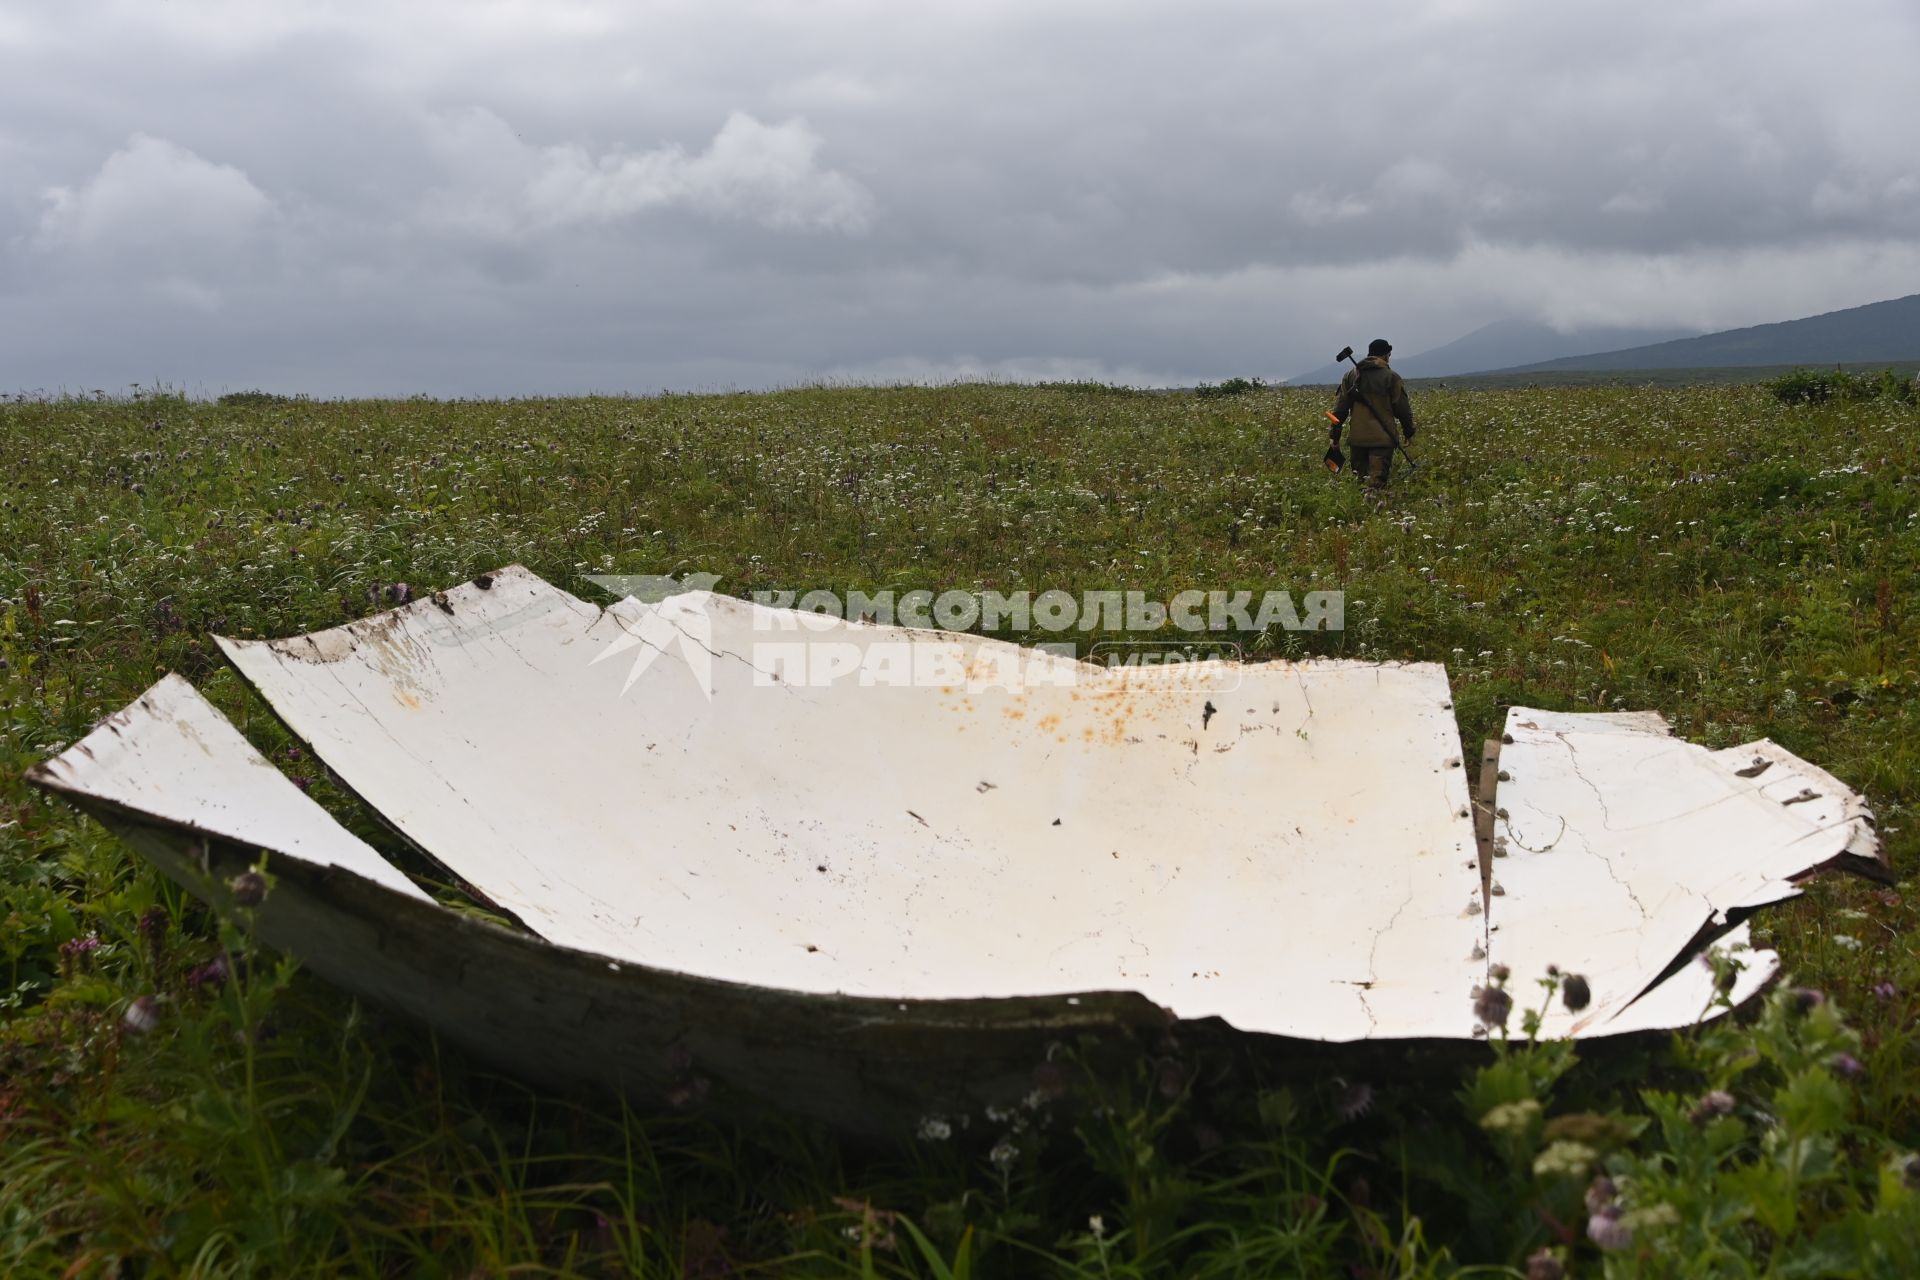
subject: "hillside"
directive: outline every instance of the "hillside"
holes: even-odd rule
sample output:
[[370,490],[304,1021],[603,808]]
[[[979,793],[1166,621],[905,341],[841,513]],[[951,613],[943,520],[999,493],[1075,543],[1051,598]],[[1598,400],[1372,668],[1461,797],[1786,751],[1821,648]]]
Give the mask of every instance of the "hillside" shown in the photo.
[[[1589,352],[1659,343],[1692,335],[1689,330],[1618,327],[1592,327],[1561,332],[1539,321],[1510,319],[1492,322],[1441,346],[1418,352],[1395,354],[1393,366],[1408,378],[1437,378],[1510,367]],[[1289,385],[1319,385],[1337,383],[1347,365],[1330,363],[1289,381]],[[1364,354],[1366,338],[1356,343],[1356,354]]]
[[1799,319],[1711,333],[1701,336],[1510,366],[1497,370],[1502,373],[1652,369],[1897,362],[1920,358],[1920,293],[1895,299]]

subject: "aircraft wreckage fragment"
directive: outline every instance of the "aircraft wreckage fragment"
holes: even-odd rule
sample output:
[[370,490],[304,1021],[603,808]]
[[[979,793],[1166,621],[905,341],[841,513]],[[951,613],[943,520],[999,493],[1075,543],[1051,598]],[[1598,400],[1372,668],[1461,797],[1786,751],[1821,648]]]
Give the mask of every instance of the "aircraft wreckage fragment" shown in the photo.
[[231,663],[339,779],[407,840],[527,927],[520,933],[441,906],[278,772],[186,681],[171,675],[29,777],[100,819],[181,883],[204,896],[265,853],[274,887],[254,916],[261,937],[350,992],[416,1016],[500,1067],[537,1081],[603,1083],[644,1101],[697,1094],[714,1080],[859,1132],[897,1132],[915,1116],[1017,1100],[1062,1038],[1218,1018],[1243,1033],[1323,1042],[1461,1040],[1482,1036],[1471,994],[1501,964],[1523,994],[1551,963],[1588,979],[1588,1007],[1548,1014],[1547,1035],[1589,1037],[1691,1024],[1713,1005],[1713,974],[1690,960],[1710,941],[1742,951],[1735,1003],[1773,976],[1779,957],[1746,943],[1745,913],[1795,894],[1795,880],[1826,865],[1881,870],[1872,820],[1858,794],[1768,741],[1715,752],[1670,736],[1659,716],[1513,710],[1473,797],[1442,666],[1334,660],[1108,669],[985,638],[842,621],[700,592],[598,608],[514,567],[331,631],[268,642],[219,641]]

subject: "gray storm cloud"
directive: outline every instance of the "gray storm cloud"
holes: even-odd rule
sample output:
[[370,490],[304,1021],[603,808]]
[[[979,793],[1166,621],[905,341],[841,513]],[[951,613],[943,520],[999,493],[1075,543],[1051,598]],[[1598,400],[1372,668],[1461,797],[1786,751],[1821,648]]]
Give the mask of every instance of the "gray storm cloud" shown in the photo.
[[1900,130],[1920,113],[1920,14],[1908,2],[1619,4],[1389,3],[1358,10],[1228,3],[779,4],[149,5],[79,3],[0,14],[0,359],[0,388],[59,390],[163,381],[208,393],[256,384],[315,393],[499,394],[765,386],[824,378],[1093,377],[1160,383],[1315,367],[1340,343],[1384,331],[1411,352],[1498,317],[1710,328],[1769,320],[1920,291],[1920,158]]

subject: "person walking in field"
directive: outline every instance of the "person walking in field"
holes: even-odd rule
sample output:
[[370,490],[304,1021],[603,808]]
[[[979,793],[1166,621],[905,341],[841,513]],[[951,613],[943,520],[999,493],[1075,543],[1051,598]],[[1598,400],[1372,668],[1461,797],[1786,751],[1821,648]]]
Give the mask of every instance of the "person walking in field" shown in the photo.
[[[1333,410],[1330,437],[1335,450],[1339,447],[1343,426],[1349,428],[1348,438],[1353,460],[1353,469],[1372,496],[1382,496],[1390,475],[1395,447],[1414,439],[1416,427],[1404,380],[1388,366],[1392,346],[1383,338],[1371,341],[1366,358],[1347,371],[1340,385]],[[1396,420],[1402,433],[1395,435]]]

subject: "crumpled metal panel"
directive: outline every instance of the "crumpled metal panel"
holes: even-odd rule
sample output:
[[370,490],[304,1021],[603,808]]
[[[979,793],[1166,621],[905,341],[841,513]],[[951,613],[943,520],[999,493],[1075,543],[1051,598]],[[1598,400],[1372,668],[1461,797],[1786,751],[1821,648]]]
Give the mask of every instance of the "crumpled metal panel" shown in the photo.
[[[1107,670],[1055,658],[1073,683],[1001,685],[987,679],[993,658],[1022,652],[1003,642],[795,615],[704,592],[599,610],[517,569],[403,610],[292,641],[223,644],[231,660],[316,754],[408,838],[546,938],[646,965],[774,988],[920,999],[1041,994],[1127,986],[1185,1018],[1218,1016],[1243,1029],[1328,1040],[1466,1034],[1472,1021],[1461,993],[1485,975],[1479,871],[1449,691],[1440,666],[1308,661],[1234,668],[1238,687],[1190,689],[1165,669]],[[916,646],[916,659],[982,675],[939,686],[770,683],[767,644]],[[636,673],[619,642],[665,620],[699,632],[697,649],[649,636],[639,652],[659,655]]]
[[[421,1016],[467,1046],[532,1079],[602,1082],[648,1098],[690,1089],[703,1071],[851,1129],[896,1133],[902,1115],[1021,1097],[1057,1037],[1217,1017],[1241,1031],[1327,1042],[1473,1038],[1472,990],[1503,962],[1522,1007],[1549,963],[1588,977],[1594,1003],[1578,1015],[1548,1011],[1548,1034],[1589,1036],[1688,1025],[1712,1002],[1712,974],[1687,960],[1709,937],[1744,946],[1743,916],[1821,865],[1878,867],[1878,847],[1861,797],[1770,742],[1715,753],[1671,737],[1660,717],[1511,711],[1501,756],[1491,894],[1485,894],[1446,674],[1438,665],[1320,661],[1221,667],[1200,684],[1161,669],[1110,672],[975,637],[839,622],[698,592],[600,609],[513,568],[377,617],[287,641],[221,643],[238,669],[338,776],[399,832],[524,922],[535,936],[488,926],[438,906],[281,776],[185,682],[171,676],[30,778],[77,800],[196,892],[219,897],[219,875],[268,851],[277,885],[257,917],[262,934],[350,990]],[[946,677],[905,688],[778,678],[765,641],[822,646],[857,669],[892,644]],[[1736,1003],[1775,972],[1777,956],[1746,950]],[[1008,658],[1038,664],[1010,688]]]
[[[1593,1003],[1578,1015],[1556,1008],[1545,1022],[1550,1035],[1584,1035],[1645,1026],[1654,1008],[1665,1010],[1656,1026],[1695,1020],[1714,994],[1702,970],[1670,980],[1671,990],[1657,1003],[1642,998],[1651,981],[1703,932],[1727,924],[1735,913],[1795,895],[1794,879],[1839,858],[1877,856],[1877,841],[1863,800],[1836,780],[1766,740],[1716,752],[1671,736],[1664,719],[1652,714],[1566,714],[1516,707],[1509,711],[1501,754],[1497,839],[1505,844],[1494,874],[1505,895],[1493,902],[1492,958],[1509,965],[1519,988],[1528,991],[1550,963],[1588,976]],[[1772,952],[1747,952],[1736,998],[1751,993],[1779,966]],[[1697,1000],[1676,994],[1690,985]]]

